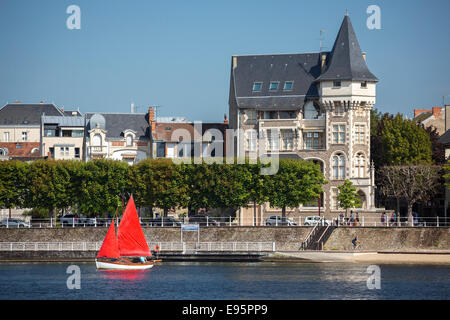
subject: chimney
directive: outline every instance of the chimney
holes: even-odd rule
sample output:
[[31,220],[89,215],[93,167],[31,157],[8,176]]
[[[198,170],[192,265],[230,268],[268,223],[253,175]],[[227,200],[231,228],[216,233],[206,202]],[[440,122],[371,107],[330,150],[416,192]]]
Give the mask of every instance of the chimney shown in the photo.
[[40,101],[40,104],[44,104],[44,102],[42,101]]
[[135,107],[134,109],[134,103],[131,103],[130,110],[131,113],[135,113],[134,112]]
[[321,53],[321,73],[323,73],[325,69],[326,63],[326,53]]
[[366,62],[366,52],[362,52],[362,56],[365,62]]
[[154,117],[154,112],[153,107],[149,107],[148,113],[148,117],[149,125],[151,125],[152,131],[153,132],[155,132],[156,126],[156,121]]
[[233,69],[237,67],[237,58],[238,57],[234,56],[232,58],[232,65]]
[[442,108],[440,107],[432,107],[432,113],[433,115],[436,119],[440,119],[441,111]]
[[226,113],[225,115],[224,113],[224,122],[222,123],[227,124],[229,123],[227,117]]

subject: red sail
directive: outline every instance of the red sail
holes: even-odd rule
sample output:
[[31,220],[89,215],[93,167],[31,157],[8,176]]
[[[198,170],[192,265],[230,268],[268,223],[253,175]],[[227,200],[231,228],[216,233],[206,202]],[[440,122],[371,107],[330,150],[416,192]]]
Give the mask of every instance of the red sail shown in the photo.
[[118,244],[115,232],[114,222],[112,222],[109,228],[104,240],[101,248],[99,252],[98,253],[97,258],[105,257],[110,258],[119,258],[120,256],[119,251]]
[[123,214],[118,230],[118,240],[119,246],[120,256],[151,256],[151,253],[145,238],[137,213],[134,201],[132,196],[131,196]]

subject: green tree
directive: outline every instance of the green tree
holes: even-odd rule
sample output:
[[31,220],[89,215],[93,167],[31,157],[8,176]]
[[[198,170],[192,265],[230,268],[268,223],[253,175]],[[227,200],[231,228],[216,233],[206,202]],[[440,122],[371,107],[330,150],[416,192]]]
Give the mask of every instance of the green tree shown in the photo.
[[443,166],[443,172],[444,172],[443,176],[445,185],[447,188],[450,188],[450,162],[446,162],[448,163]]
[[340,207],[346,209],[346,213],[348,213],[348,209],[353,208],[359,207],[361,204],[361,202],[358,196],[356,187],[354,187],[352,182],[348,180],[345,180],[343,185],[339,186],[338,187],[338,193],[337,200],[339,204]]
[[143,176],[140,181],[141,185],[141,191],[143,198],[142,203],[144,203],[150,207],[157,207],[164,210],[164,216],[167,216],[169,209],[179,207],[187,207],[187,201],[188,185],[185,181],[186,177],[184,175],[185,171],[183,165],[174,164],[171,159],[153,159],[141,161],[138,165],[138,172]]
[[25,202],[28,186],[26,182],[26,178],[28,174],[28,165],[21,161],[14,160],[10,161],[0,161],[0,206],[9,209],[9,214],[11,217],[11,209],[17,207],[23,207]]
[[87,216],[102,216],[107,213],[114,213],[117,209],[121,207],[122,201],[121,195],[127,190],[127,186],[126,182],[128,178],[127,175],[129,167],[127,163],[120,161],[99,159],[101,160],[92,160],[83,164],[78,172],[77,176],[79,188],[77,200],[80,212]]
[[294,208],[303,203],[306,203],[319,197],[323,191],[321,186],[326,183],[320,168],[320,166],[309,161],[285,159],[280,159],[279,164],[279,169],[276,174],[266,176],[264,185],[265,187],[267,199],[272,207],[277,207],[282,209],[282,219],[285,220],[287,207]]
[[29,187],[29,192],[27,201],[27,206],[32,208],[36,207],[48,209],[51,213],[54,220],[56,221],[57,209],[62,209],[68,207],[73,204],[73,200],[69,191],[70,190],[71,178],[69,172],[66,167],[67,161],[39,160],[30,164],[29,170],[26,181]]
[[404,119],[402,115],[398,114],[393,118],[383,118],[383,128],[381,134],[382,151],[385,165],[431,164],[432,160],[431,145],[430,137],[425,130],[412,120]]

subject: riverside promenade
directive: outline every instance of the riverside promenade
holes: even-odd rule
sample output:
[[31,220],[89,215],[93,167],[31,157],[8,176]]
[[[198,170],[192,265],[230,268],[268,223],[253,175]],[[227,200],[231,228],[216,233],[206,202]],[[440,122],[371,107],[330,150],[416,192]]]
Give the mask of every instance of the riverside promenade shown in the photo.
[[423,264],[450,265],[450,250],[420,250],[418,251],[365,251],[349,252],[321,251],[286,252],[277,252],[265,258],[264,261],[305,262],[320,262],[324,263],[331,262],[354,263],[392,264]]
[[[201,229],[197,232],[183,232],[177,227],[160,227],[144,228],[144,232],[150,247],[154,248],[157,244],[161,247],[160,256],[163,260],[180,261],[196,261],[200,260],[217,261],[286,261],[309,262],[350,262],[373,263],[405,263],[450,264],[450,227],[404,227],[394,228],[372,227],[339,227],[327,230],[311,238],[314,227],[280,227],[210,227]],[[106,233],[107,228],[49,228],[31,229],[0,229],[0,261],[93,261]],[[354,251],[352,247],[351,241],[356,235],[363,248]],[[311,239],[320,241],[320,245],[312,245],[312,250],[304,244]]]

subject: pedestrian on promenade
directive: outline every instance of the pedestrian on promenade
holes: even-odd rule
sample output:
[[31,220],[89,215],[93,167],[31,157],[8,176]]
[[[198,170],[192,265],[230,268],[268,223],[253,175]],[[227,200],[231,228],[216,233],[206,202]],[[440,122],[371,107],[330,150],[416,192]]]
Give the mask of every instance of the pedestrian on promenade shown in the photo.
[[354,220],[354,215],[352,209],[350,212],[350,219],[349,223],[350,221],[350,226],[353,226]]
[[413,225],[416,226],[418,225],[418,213],[416,212],[414,212],[412,213],[413,217]]
[[396,225],[396,219],[397,215],[396,217],[396,212],[394,211],[391,216],[391,223],[392,225]]
[[359,225],[359,214],[360,213],[356,212],[355,225]]
[[339,216],[339,223],[340,225],[344,225],[344,216],[342,212],[341,212]]
[[384,226],[384,224],[386,220],[386,214],[383,212],[381,215],[381,222]]

